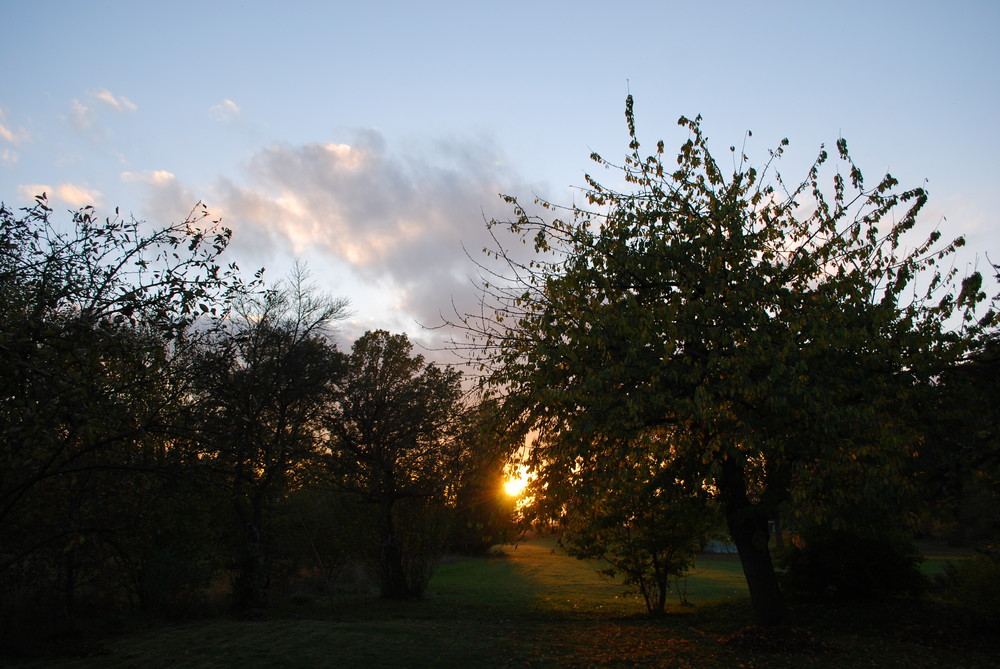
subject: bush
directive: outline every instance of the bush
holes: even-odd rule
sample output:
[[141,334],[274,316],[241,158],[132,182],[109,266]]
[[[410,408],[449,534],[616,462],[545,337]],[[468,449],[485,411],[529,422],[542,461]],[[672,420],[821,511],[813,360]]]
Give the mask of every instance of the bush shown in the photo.
[[969,612],[976,622],[997,625],[1000,620],[1000,552],[992,549],[981,552],[962,564],[957,573],[958,594]]
[[182,618],[192,613],[204,604],[214,573],[214,567],[210,561],[198,558],[183,548],[158,547],[152,549],[142,559],[135,577],[140,603],[144,611],[162,614],[172,618]]
[[846,531],[817,532],[801,537],[780,556],[778,561],[783,570],[783,585],[789,593],[803,596],[855,599],[871,599],[902,594],[914,595],[922,592],[926,584],[919,566],[922,558],[911,541],[905,537],[888,533],[878,536],[862,536]]

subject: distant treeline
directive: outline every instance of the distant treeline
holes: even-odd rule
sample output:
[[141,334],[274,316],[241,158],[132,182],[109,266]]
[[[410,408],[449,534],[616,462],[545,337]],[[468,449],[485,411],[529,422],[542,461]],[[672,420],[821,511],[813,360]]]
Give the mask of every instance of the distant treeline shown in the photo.
[[8,649],[70,628],[82,618],[139,611],[172,616],[192,611],[222,590],[227,606],[255,610],[297,578],[330,590],[346,574],[361,574],[385,598],[419,598],[444,550],[483,552],[504,536],[513,514],[502,487],[507,448],[492,422],[491,408],[468,398],[458,370],[426,361],[404,335],[378,330],[363,334],[348,351],[339,350],[333,335],[348,301],[318,292],[301,267],[276,285],[242,277],[235,265],[220,263],[231,233],[197,211],[184,222],[157,229],[119,215],[101,219],[87,207],[58,222],[43,195],[32,207],[17,211],[0,208],[0,593],[0,640]]

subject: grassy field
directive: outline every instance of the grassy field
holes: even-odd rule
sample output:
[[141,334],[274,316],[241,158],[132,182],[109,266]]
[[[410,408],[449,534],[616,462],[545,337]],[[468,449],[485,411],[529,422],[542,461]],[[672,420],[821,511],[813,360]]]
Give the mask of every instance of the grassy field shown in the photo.
[[857,667],[1000,667],[1000,648],[994,640],[948,617],[950,610],[932,601],[846,606],[800,606],[794,609],[791,628],[768,632],[751,627],[745,586],[736,556],[703,555],[685,587],[693,607],[673,603],[669,615],[655,620],[644,616],[641,600],[622,596],[621,588],[597,577],[592,565],[563,555],[549,538],[505,548],[503,555],[481,559],[449,560],[438,569],[425,601],[399,603],[358,596],[331,599],[299,597],[255,619],[212,618],[180,624],[159,624],[72,648],[90,654],[85,657],[50,657],[17,666],[68,669],[111,667],[146,669],[197,667]]

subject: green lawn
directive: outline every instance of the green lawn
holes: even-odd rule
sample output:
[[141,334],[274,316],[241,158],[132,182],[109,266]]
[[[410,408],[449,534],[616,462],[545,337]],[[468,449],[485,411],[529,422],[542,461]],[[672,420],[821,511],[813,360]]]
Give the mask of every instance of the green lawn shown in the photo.
[[949,547],[940,542],[923,542],[918,546],[924,558],[921,568],[926,575],[931,576],[944,573],[947,565],[958,566],[971,557],[973,552],[968,549]]
[[792,628],[773,632],[749,628],[750,612],[737,558],[729,555],[702,555],[686,586],[691,608],[672,603],[668,617],[646,618],[641,600],[622,596],[620,587],[598,578],[591,563],[564,556],[550,537],[504,548],[502,555],[489,558],[449,560],[438,569],[424,601],[398,603],[357,596],[282,605],[258,620],[215,618],[170,625],[161,624],[104,639],[83,648],[93,653],[89,658],[48,658],[19,666],[35,668],[78,669],[102,667],[147,669],[197,667],[736,667],[1000,667],[997,643],[941,618],[941,606],[932,602],[899,602],[875,605],[801,605],[793,610]]

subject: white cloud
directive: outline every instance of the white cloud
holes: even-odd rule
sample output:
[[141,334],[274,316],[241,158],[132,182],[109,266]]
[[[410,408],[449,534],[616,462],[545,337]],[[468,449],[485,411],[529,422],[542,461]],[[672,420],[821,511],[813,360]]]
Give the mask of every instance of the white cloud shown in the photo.
[[222,181],[211,204],[219,206],[226,225],[234,229],[233,251],[263,259],[289,253],[350,267],[364,284],[392,290],[404,320],[437,323],[441,312],[449,313],[453,298],[462,304],[475,297],[468,276],[475,271],[464,249],[478,259],[480,248],[490,244],[483,217],[505,217],[510,213],[497,194],[531,192],[530,188],[519,186],[503,166],[492,143],[480,139],[405,146],[401,151],[391,151],[381,134],[368,130],[349,143],[319,143],[271,146],[258,152],[249,162],[249,183]]
[[94,124],[93,111],[77,99],[73,99],[71,103],[72,110],[69,119],[72,125],[79,129],[84,129],[89,128]]
[[[109,107],[119,113],[135,112],[138,108],[136,104],[124,96],[116,96],[106,89],[93,92],[88,92],[83,102],[75,97],[71,102],[71,110],[68,119],[75,128],[93,133],[95,140],[106,141],[110,136],[106,131],[101,129],[97,123],[99,107]],[[100,103],[97,107],[94,103]]]
[[36,196],[43,194],[49,195],[53,194],[54,189],[51,186],[43,184],[27,184],[18,186],[18,192],[22,199],[28,201],[33,201]]
[[[183,184],[172,172],[164,170],[151,170],[135,172],[129,171],[121,172],[119,176],[124,184],[133,184],[139,187],[139,197],[142,201],[142,207],[136,214],[139,218],[154,223],[164,225],[184,220],[197,210],[201,210],[200,203],[203,199],[193,190]],[[221,213],[209,206],[207,213],[211,220],[217,220]]]
[[241,108],[235,102],[227,98],[220,103],[210,107],[209,111],[216,120],[225,122],[230,121],[237,117],[241,114]]
[[127,98],[123,96],[116,96],[106,89],[95,92],[93,96],[102,101],[117,111],[122,112],[133,112],[138,109],[137,105]]
[[25,200],[34,200],[37,195],[46,194],[50,203],[59,202],[66,204],[74,208],[78,208],[90,205],[100,204],[101,192],[84,186],[70,183],[64,183],[54,187],[44,184],[26,184],[18,187],[19,195]]
[[148,184],[154,186],[162,186],[170,184],[176,181],[176,177],[172,172],[161,170],[137,172],[121,172],[120,178],[125,182],[138,182]]
[[86,187],[73,184],[60,184],[55,190],[56,197],[60,200],[73,207],[80,207],[99,203],[101,194],[99,191],[90,189]]
[[[169,171],[121,172],[122,182],[140,186],[143,192],[142,219],[161,222],[179,220],[201,199],[209,205],[212,216],[234,231],[228,256],[242,267],[267,267],[269,276],[280,276],[292,256],[305,260],[327,288],[350,299],[359,313],[357,328],[385,327],[397,331],[422,332],[416,323],[437,324],[442,313],[451,314],[453,299],[461,311],[474,311],[477,296],[468,276],[477,272],[465,252],[479,260],[481,247],[491,245],[483,218],[510,216],[510,210],[499,198],[498,193],[531,193],[539,190],[519,183],[504,166],[493,143],[480,139],[401,145],[393,151],[379,133],[366,130],[349,142],[276,145],[259,150],[247,163],[247,172],[239,178],[223,175],[211,189],[195,192]],[[444,335],[424,333],[424,340]]]
[[19,161],[19,154],[12,150],[6,148],[2,151],[0,151],[0,161],[10,166],[16,165]]
[[0,138],[12,144],[18,144],[28,139],[28,132],[23,128],[12,129],[7,123],[6,116],[6,110],[0,107]]

